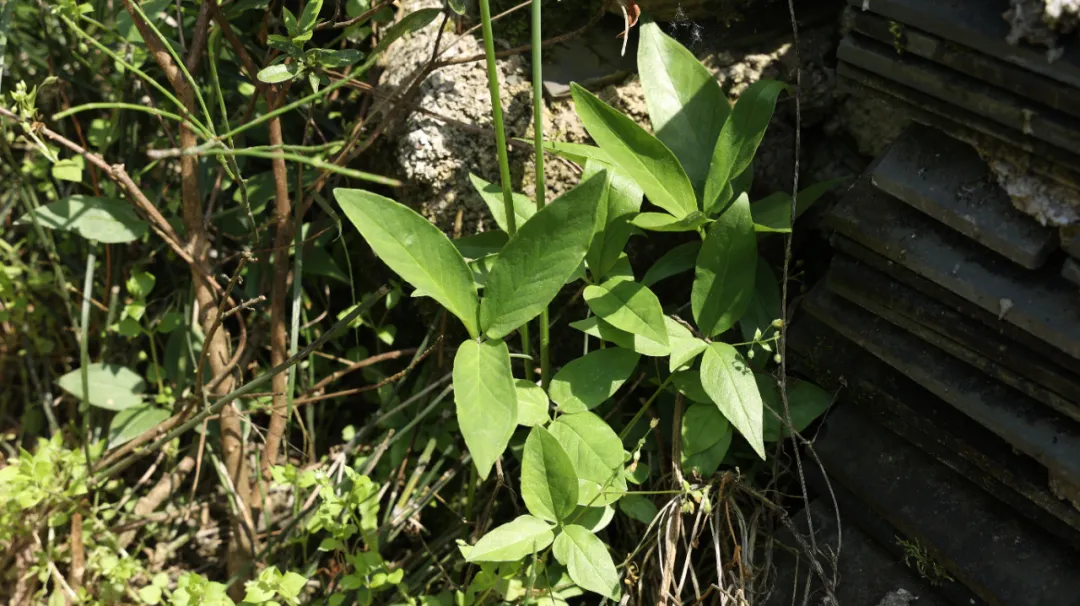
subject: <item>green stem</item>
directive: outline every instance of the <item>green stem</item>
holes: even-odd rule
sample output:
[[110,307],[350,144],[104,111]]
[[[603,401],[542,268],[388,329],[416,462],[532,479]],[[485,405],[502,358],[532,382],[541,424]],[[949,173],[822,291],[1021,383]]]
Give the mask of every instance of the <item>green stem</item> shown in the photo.
[[675,375],[670,373],[653,394],[639,410],[619,435],[620,440],[624,440],[629,433],[633,428],[637,424],[659,395],[667,386]]
[[[177,114],[146,106],[128,103],[110,102],[98,102],[96,103],[89,103],[76,106],[53,115],[52,118],[56,122],[62,119],[81,112],[102,109],[117,109],[144,112],[163,118],[181,122],[186,121],[183,117]],[[198,125],[192,124],[193,127],[198,128]]]
[[93,285],[93,277],[96,257],[93,248],[96,244],[91,240],[88,253],[81,310],[80,327],[80,371],[82,387],[82,401],[85,408],[83,418],[84,436],[84,448],[88,473],[92,473],[92,464],[90,448],[91,434],[89,384],[89,352],[88,348],[89,340],[90,303]]
[[328,162],[298,154],[281,151],[266,151],[258,149],[244,148],[235,149],[219,148],[204,149],[198,147],[184,150],[182,155],[209,155],[244,156],[268,159],[282,158],[286,160],[308,165],[318,169],[365,181],[373,182],[392,187],[397,187],[402,184],[400,180],[344,167]]
[[[531,7],[532,27],[531,31],[534,122],[535,170],[535,179],[536,183],[535,196],[538,209],[542,209],[546,203],[546,186],[543,145],[543,112],[544,108],[542,66],[542,27],[541,23],[542,5],[541,0],[534,0]],[[539,319],[540,327],[540,348],[541,382],[543,389],[547,390],[550,380],[550,324],[549,311],[546,306],[542,311]]]

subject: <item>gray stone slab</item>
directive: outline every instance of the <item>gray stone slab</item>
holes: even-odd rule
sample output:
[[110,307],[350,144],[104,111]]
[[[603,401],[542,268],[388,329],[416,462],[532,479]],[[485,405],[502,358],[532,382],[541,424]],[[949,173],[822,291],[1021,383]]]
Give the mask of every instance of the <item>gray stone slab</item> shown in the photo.
[[[865,309],[914,335],[1008,386],[1080,423],[1080,383],[1075,376],[1052,372],[1055,368],[1040,354],[996,335],[986,327],[926,295],[844,255],[836,255],[833,260],[826,279],[829,289]],[[1067,388],[1067,395],[1062,395],[1048,388],[1043,381]]]
[[[837,515],[828,497],[819,497],[810,503],[808,510],[800,511],[792,516],[797,531],[804,537],[809,537],[808,511],[813,522],[814,536],[820,551],[827,552],[818,555],[817,560],[828,575],[832,573],[832,555],[839,546],[839,557],[836,562],[839,584],[834,591],[839,604],[875,606],[888,596],[903,590],[915,597],[919,606],[945,606],[946,602],[922,579],[857,526],[847,522],[845,512],[841,511],[841,525],[837,526]],[[766,606],[786,606],[801,603],[803,588],[809,578],[811,585],[810,604],[820,603],[825,595],[817,576],[809,573],[809,559],[791,533],[784,528],[775,539],[782,547],[775,550],[777,576]]]
[[1025,520],[963,477],[849,407],[840,406],[830,416],[814,447],[832,481],[845,489],[898,530],[899,535],[919,542],[936,562],[945,567],[954,578],[990,604],[1016,606],[1072,605],[1080,594],[1080,554]]
[[571,83],[575,82],[588,88],[598,88],[624,79],[636,70],[637,36],[632,36],[625,55],[621,55],[622,43],[615,36],[622,31],[613,26],[614,20],[604,19],[588,32],[552,47],[545,52],[543,64],[545,93],[553,99],[569,96]]
[[1011,45],[1005,40],[1010,28],[1001,15],[1009,8],[1009,0],[849,0],[849,4],[878,14],[898,22],[909,25],[1052,78],[1073,86],[1080,87],[1080,49],[1074,44],[1066,44],[1063,55],[1052,63],[1047,60],[1046,49],[1025,44]]
[[[1041,271],[1024,270],[960,236],[946,227],[861,180],[825,215],[824,225],[955,293],[1076,359],[1080,359],[1080,307],[1077,303],[1075,288],[1048,266]],[[1061,361],[1072,371],[1080,367],[1080,361]]]
[[854,30],[865,36],[894,47],[898,52],[911,53],[1018,95],[1046,105],[1064,113],[1080,116],[1080,89],[1016,65],[954,43],[916,28],[905,25],[897,28],[896,23],[871,12],[849,8],[849,18]]
[[1011,388],[879,317],[823,288],[817,288],[803,303],[806,310],[852,341],[1002,438],[1016,448],[1075,485],[1080,485],[1080,424]]
[[840,60],[885,77],[937,99],[962,107],[967,111],[983,117],[1003,127],[1042,141],[1064,150],[1074,150],[1080,147],[1080,122],[1053,109],[1037,104],[975,79],[910,54],[898,55],[892,47],[861,37],[847,36],[841,42],[838,52]]
[[919,125],[911,125],[890,147],[872,174],[871,181],[879,188],[1026,268],[1038,269],[1057,246],[1057,232],[1014,207],[1008,195],[994,182],[987,166],[974,148],[935,129]]
[[880,360],[810,314],[799,314],[789,332],[790,368],[827,389],[839,391],[842,405],[854,407],[985,490],[1055,536],[1061,537],[1075,547],[1080,547],[1080,512],[1052,491],[1047,470],[1035,460],[1018,452],[1008,443]]
[[1080,226],[1073,226],[1060,229],[1060,238],[1062,242],[1062,248],[1071,256],[1075,258],[1080,258]]
[[1080,185],[1080,156],[1008,128],[1003,128],[998,124],[953,104],[922,93],[912,88],[845,62],[840,62],[837,67],[838,81],[841,90],[856,95],[877,95],[894,101],[899,111],[903,111],[919,122],[930,125],[958,138],[969,140],[981,140],[986,147],[1003,146],[1031,154],[1029,168],[1036,174],[1076,186]]
[[1062,276],[1066,279],[1075,284],[1080,286],[1080,262],[1072,258],[1068,258],[1065,262],[1062,269]]

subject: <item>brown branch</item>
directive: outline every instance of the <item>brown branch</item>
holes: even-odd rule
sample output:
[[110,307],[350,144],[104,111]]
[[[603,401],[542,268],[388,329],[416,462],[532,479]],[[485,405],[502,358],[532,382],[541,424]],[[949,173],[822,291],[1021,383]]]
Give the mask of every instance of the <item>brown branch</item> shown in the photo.
[[361,22],[372,17],[384,8],[392,4],[393,0],[385,0],[353,18],[338,22],[325,22],[317,26],[315,30],[330,29],[342,29]]
[[68,577],[68,585],[76,592],[82,587],[86,568],[86,557],[83,533],[83,516],[80,511],[76,511],[71,518],[70,540],[71,560],[71,564]]
[[[174,494],[195,466],[195,459],[190,456],[184,456],[177,464],[174,470],[164,475],[153,488],[137,501],[134,508],[134,518],[139,519],[152,513]],[[135,538],[136,529],[130,529],[122,533],[118,538],[119,547],[126,547]]]
[[313,386],[309,391],[311,393],[317,392],[339,379],[345,375],[381,362],[397,359],[404,356],[416,353],[416,347],[407,349],[397,350],[376,355],[354,363],[325,377]]

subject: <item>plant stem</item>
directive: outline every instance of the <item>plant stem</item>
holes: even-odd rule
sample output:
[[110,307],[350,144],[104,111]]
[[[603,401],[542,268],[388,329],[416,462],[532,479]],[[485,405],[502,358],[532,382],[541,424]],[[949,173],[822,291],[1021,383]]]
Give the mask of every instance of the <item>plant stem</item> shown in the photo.
[[638,411],[632,419],[625,427],[619,436],[620,440],[625,439],[629,433],[638,422],[659,395],[667,386],[673,378],[674,374],[669,374],[667,378],[664,380],[653,394]]
[[91,240],[88,252],[80,321],[80,370],[82,389],[82,402],[85,409],[83,418],[84,422],[84,446],[88,475],[92,473],[92,464],[90,448],[91,434],[89,388],[89,353],[88,349],[89,335],[90,304],[93,285],[93,277],[95,265],[95,254],[93,247],[97,244]]
[[[531,38],[532,50],[531,50],[533,90],[535,165],[535,198],[538,209],[542,209],[546,203],[546,187],[543,145],[543,111],[544,107],[542,69],[542,27],[541,23],[542,5],[541,0],[533,0],[531,8]],[[547,390],[550,380],[550,352],[549,311],[546,305],[540,316],[540,344],[541,384],[543,389]]]

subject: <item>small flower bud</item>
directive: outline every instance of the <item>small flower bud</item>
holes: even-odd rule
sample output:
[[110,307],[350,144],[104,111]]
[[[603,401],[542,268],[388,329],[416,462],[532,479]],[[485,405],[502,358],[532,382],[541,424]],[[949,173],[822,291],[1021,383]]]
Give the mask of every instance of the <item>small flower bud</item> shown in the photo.
[[774,357],[774,361],[777,363],[781,363],[782,359],[780,354],[778,352]]
[[784,326],[784,321],[781,319],[777,319],[772,322],[772,326],[776,328],[780,328]]
[[755,355],[755,351],[752,349],[747,352],[747,356],[749,359],[753,359]]

